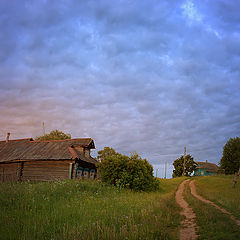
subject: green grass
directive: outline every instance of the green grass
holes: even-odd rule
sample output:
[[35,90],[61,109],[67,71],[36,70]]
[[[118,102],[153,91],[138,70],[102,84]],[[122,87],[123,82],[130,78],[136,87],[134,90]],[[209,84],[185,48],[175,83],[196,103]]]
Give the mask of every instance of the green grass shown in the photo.
[[8,240],[9,239],[42,239],[55,239],[68,239],[72,240],[77,239],[139,239],[178,239],[178,229],[181,218],[179,215],[180,208],[175,204],[175,198],[174,194],[179,184],[184,178],[178,178],[169,180],[160,180],[161,189],[157,192],[147,193],[139,192],[135,192],[128,190],[119,190],[110,186],[105,185],[99,182],[77,181],[42,182],[34,183],[25,182],[21,183],[0,183],[0,239]]
[[199,194],[208,199],[223,207],[230,212],[235,216],[240,219],[240,178],[235,188],[232,188],[232,185],[233,175],[228,176],[220,175],[222,176],[200,177],[195,178],[196,181],[197,191]]
[[199,240],[204,240],[202,239],[210,240],[208,239],[215,240],[238,240],[240,235],[240,229],[229,217],[213,207],[197,199],[191,195],[189,186],[185,189],[184,196],[189,204],[193,209],[196,215],[196,220],[198,227]]

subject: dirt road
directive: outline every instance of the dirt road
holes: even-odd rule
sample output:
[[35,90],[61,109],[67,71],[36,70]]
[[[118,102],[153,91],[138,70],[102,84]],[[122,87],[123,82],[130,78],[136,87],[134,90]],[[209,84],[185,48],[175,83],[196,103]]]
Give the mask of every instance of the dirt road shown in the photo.
[[195,214],[183,197],[183,193],[185,185],[189,183],[189,180],[185,180],[180,184],[176,193],[176,201],[180,206],[182,209],[181,213],[180,214],[184,215],[186,218],[181,222],[180,235],[180,240],[194,240],[198,237],[196,233],[197,227],[197,225],[195,219],[196,218]]

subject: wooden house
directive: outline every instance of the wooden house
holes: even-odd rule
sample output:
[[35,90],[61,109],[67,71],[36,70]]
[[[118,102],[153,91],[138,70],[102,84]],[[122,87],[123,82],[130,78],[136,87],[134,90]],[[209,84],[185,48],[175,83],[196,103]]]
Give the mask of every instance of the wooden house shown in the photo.
[[0,181],[4,182],[15,181],[23,181],[27,180],[34,181],[61,180],[59,179],[96,178],[96,165],[98,161],[90,156],[90,151],[95,148],[93,139],[89,138],[82,138],[62,140],[36,141],[30,138],[28,139],[23,139],[0,141]]
[[194,173],[194,176],[207,176],[216,175],[218,173],[219,169],[219,168],[216,164],[212,163],[209,163],[206,159],[206,162],[195,162],[197,163],[197,167]]

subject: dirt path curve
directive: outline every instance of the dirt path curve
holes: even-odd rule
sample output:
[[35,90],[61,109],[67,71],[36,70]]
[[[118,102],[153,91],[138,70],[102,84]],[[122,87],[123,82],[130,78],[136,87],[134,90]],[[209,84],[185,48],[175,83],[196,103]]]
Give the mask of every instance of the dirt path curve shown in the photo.
[[211,201],[204,198],[197,194],[196,189],[195,181],[193,181],[195,180],[191,181],[189,185],[190,185],[191,193],[193,196],[206,203],[213,206],[217,209],[226,214],[229,215],[230,218],[239,226],[240,226],[240,220],[239,220],[232,215],[232,214],[223,208],[220,207]]
[[176,193],[176,201],[182,208],[183,209],[181,213],[180,214],[184,215],[186,218],[181,222],[180,235],[180,240],[193,240],[197,239],[198,235],[197,237],[196,231],[197,227],[195,219],[196,218],[195,214],[192,209],[192,208],[189,207],[188,203],[184,200],[183,195],[184,188],[186,183],[188,184],[189,180],[185,180],[180,184]]

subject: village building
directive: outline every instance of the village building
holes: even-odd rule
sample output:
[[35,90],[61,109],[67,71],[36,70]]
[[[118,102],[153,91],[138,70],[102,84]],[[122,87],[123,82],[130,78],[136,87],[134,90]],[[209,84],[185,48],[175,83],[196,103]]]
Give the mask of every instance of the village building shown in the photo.
[[194,173],[194,176],[209,176],[216,175],[218,173],[219,169],[219,168],[216,164],[212,163],[209,163],[206,159],[206,162],[195,162],[197,163],[197,167]]
[[94,141],[90,138],[83,138],[60,140],[34,141],[32,138],[24,139],[8,140],[8,137],[6,141],[0,141],[0,181],[4,182],[15,181],[37,181],[60,180],[65,179],[88,178],[94,179],[97,173],[96,166],[98,162],[96,159],[92,158],[90,153],[91,149],[95,149]]

